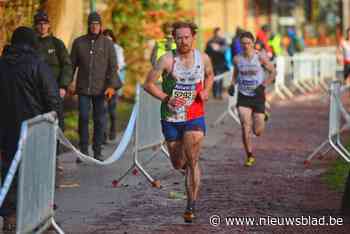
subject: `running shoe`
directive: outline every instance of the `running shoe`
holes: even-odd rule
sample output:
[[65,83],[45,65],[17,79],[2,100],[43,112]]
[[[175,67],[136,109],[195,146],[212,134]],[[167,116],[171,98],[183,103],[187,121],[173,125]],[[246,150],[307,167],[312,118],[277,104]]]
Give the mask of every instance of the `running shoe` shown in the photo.
[[253,166],[255,163],[256,162],[255,157],[248,157],[245,162],[244,165],[244,166],[249,167]]
[[188,223],[192,223],[195,218],[194,212],[190,210],[186,210],[183,216],[185,222]]
[[188,205],[183,216],[185,222],[188,223],[192,223],[195,218],[196,218],[194,213],[195,213],[194,205],[190,205],[189,207]]

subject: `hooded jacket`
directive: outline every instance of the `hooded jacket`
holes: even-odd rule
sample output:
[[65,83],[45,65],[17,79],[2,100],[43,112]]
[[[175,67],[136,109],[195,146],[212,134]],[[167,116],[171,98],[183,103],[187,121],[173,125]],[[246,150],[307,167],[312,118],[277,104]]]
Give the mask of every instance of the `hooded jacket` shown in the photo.
[[23,121],[44,113],[52,111],[58,112],[60,107],[60,102],[58,90],[56,82],[48,65],[44,62],[33,48],[25,45],[14,45],[6,48],[4,55],[0,59],[0,105],[1,109],[0,120],[0,149],[11,154],[15,152],[17,147],[17,143],[19,136],[21,124]]
[[102,95],[107,88],[117,88],[117,69],[116,71],[117,64],[113,42],[106,37],[100,34],[96,36],[89,34],[76,38],[73,44],[71,54],[71,59],[73,67],[73,75],[78,67],[78,71],[76,87],[76,91],[78,95],[94,95],[92,96]]

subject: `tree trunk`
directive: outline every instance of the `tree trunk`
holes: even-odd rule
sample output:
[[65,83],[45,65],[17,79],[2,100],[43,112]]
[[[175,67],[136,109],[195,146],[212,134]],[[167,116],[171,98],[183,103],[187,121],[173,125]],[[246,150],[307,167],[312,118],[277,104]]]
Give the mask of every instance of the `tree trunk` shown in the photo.
[[55,36],[61,39],[65,42],[66,46],[70,47],[71,42],[77,37],[82,35],[83,31],[84,4],[84,0],[73,0],[75,1],[67,0],[46,0],[44,3],[42,8],[48,13],[50,19],[51,25],[51,30]]

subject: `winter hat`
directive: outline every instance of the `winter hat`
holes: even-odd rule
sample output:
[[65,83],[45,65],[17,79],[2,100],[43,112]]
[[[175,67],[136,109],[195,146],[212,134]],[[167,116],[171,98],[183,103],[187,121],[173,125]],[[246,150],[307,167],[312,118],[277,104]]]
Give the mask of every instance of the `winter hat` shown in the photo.
[[38,23],[43,21],[48,23],[49,22],[49,18],[47,14],[43,11],[39,11],[35,14],[34,19],[34,23],[35,25],[38,24]]
[[93,23],[100,23],[100,24],[102,23],[101,16],[96,12],[91,12],[88,17],[88,25],[92,24]]
[[34,30],[28,27],[21,26],[21,27],[16,28],[12,36],[11,40],[11,44],[14,45],[25,45],[29,46],[33,48],[36,48],[38,44],[38,39],[37,35],[34,31]]

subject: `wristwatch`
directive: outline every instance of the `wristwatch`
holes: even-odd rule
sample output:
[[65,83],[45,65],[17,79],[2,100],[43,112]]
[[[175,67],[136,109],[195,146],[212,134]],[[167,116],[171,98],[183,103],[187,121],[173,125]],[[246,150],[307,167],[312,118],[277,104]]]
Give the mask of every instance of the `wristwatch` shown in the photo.
[[169,100],[170,100],[170,96],[168,95],[162,100],[162,103],[167,104],[168,104]]

